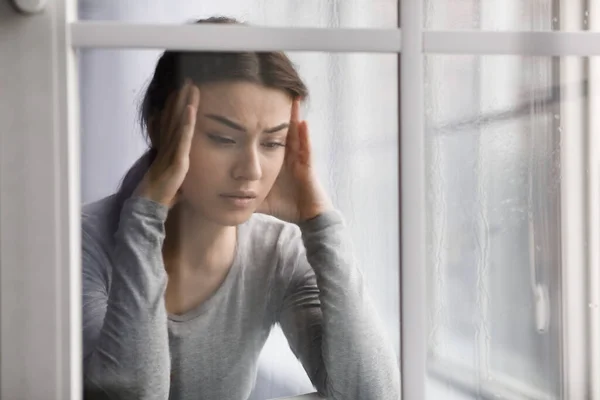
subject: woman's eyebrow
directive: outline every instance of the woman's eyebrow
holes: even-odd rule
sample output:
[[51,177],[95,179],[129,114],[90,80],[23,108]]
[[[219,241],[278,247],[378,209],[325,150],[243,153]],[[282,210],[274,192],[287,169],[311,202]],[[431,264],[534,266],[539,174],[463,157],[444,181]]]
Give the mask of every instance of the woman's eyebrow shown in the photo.
[[274,133],[284,129],[286,129],[289,127],[289,123],[283,123],[275,127],[271,128],[265,130],[264,133]]
[[[242,126],[223,116],[214,114],[205,114],[206,117],[241,132],[247,132],[247,130]],[[275,127],[264,130],[264,133],[274,133],[289,127],[289,123],[283,123]]]

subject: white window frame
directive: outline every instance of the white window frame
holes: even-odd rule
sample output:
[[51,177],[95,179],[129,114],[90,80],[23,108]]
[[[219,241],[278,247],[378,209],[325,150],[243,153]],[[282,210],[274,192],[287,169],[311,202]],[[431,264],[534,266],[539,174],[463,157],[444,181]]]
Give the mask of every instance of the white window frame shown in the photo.
[[[30,46],[41,43],[34,61],[43,62],[35,71],[44,71],[51,84],[37,98],[53,108],[39,119],[26,119],[27,108],[14,111],[19,134],[0,133],[0,287],[1,343],[0,398],[56,399],[81,399],[81,349],[79,148],[76,49],[86,47],[139,48],[167,48],[183,50],[261,50],[400,53],[400,101],[401,257],[401,356],[403,400],[426,399],[426,368],[427,346],[425,271],[425,167],[423,55],[428,54],[496,54],[562,56],[600,56],[600,32],[545,32],[423,31],[423,0],[400,0],[401,29],[323,29],[164,25],[76,21],[76,0],[49,0],[44,13],[33,16],[10,14],[13,24],[0,24],[0,51],[4,54],[11,41]],[[600,129],[600,118],[593,112],[586,113],[590,129],[584,129],[581,110],[567,102],[561,111],[565,129],[578,133],[564,136],[561,145],[562,169],[561,200],[562,204],[563,304],[564,399],[600,399],[600,364],[599,268],[600,258],[600,139],[586,133]],[[582,59],[564,58],[565,80],[590,78],[590,93],[600,94],[600,76],[588,74]],[[574,26],[583,14],[570,0],[561,0],[565,27]],[[600,7],[590,2],[590,28],[600,28]],[[18,97],[16,107],[34,107],[40,104]],[[25,53],[12,50],[18,57],[14,62],[30,62]],[[44,132],[47,148],[39,148],[40,132]],[[600,103],[592,97],[588,106],[595,111]],[[25,157],[8,157],[12,151],[20,151]],[[2,108],[10,103],[0,99]],[[597,65],[597,60],[590,60],[589,65]],[[8,12],[4,3],[0,12]],[[0,110],[2,118],[10,114]],[[35,329],[36,322],[45,329]]]
[[[600,206],[600,159],[600,113],[597,112],[600,108],[600,59],[590,59],[588,67],[588,78],[589,82],[588,93],[589,102],[588,107],[588,132],[596,134],[590,134],[586,143],[588,154],[588,181],[589,185],[588,208],[588,240],[590,244],[588,248],[589,254],[588,266],[589,272],[587,289],[590,297],[588,307],[589,335],[589,354],[592,354],[589,367],[589,375],[591,398],[595,400],[600,400],[600,349]],[[589,25],[590,30],[600,30],[600,2],[593,1],[588,3]]]

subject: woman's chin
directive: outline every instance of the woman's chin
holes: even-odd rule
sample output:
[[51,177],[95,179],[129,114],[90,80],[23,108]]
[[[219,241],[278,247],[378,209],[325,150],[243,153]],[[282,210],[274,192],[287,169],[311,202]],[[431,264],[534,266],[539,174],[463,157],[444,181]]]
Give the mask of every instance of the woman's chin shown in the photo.
[[179,203],[179,209],[185,217],[183,218],[191,218],[199,221],[203,220],[215,224],[223,226],[236,226],[248,221],[254,212],[254,207],[248,207],[236,209],[233,209],[229,207],[223,207],[222,204],[213,204],[209,207],[199,205],[189,201],[183,201]]
[[210,216],[212,220],[224,226],[236,226],[242,224],[246,222],[250,219],[254,212],[254,210],[243,210],[238,211],[228,211],[222,212],[217,215]]

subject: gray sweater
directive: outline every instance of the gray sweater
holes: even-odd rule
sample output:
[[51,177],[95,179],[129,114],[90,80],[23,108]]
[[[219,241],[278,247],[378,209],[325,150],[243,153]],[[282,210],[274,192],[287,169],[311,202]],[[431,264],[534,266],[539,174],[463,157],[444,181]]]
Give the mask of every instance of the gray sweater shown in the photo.
[[395,353],[367,293],[362,275],[352,255],[342,218],[337,211],[331,211],[298,226],[265,215],[255,214],[238,228],[238,243],[234,261],[222,285],[213,295],[198,307],[183,315],[169,315],[165,308],[164,297],[167,281],[161,250],[165,234],[164,225],[168,211],[165,206],[137,196],[126,201],[116,219],[110,216],[115,209],[115,197],[111,196],[84,207],[82,218],[84,387],[88,398],[177,400],[190,399],[240,400],[248,398],[254,384],[258,356],[274,324],[280,324],[294,353],[299,359],[317,390],[329,399],[396,400],[400,398],[399,370]]

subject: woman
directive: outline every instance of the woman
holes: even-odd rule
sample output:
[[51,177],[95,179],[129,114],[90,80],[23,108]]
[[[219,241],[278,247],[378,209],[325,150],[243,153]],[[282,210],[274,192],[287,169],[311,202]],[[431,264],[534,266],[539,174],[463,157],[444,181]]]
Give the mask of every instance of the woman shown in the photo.
[[[151,148],[129,171],[117,193],[83,208],[83,303],[84,381],[86,395],[122,399],[247,399],[253,387],[258,356],[274,324],[280,324],[290,345],[319,392],[331,399],[399,399],[399,374],[396,357],[366,291],[360,271],[352,258],[343,222],[317,180],[312,165],[307,122],[299,120],[299,102],[307,96],[307,90],[288,58],[281,52],[253,53],[166,52],[161,56],[141,107],[141,117]],[[211,19],[198,22],[234,23],[233,19]]]

